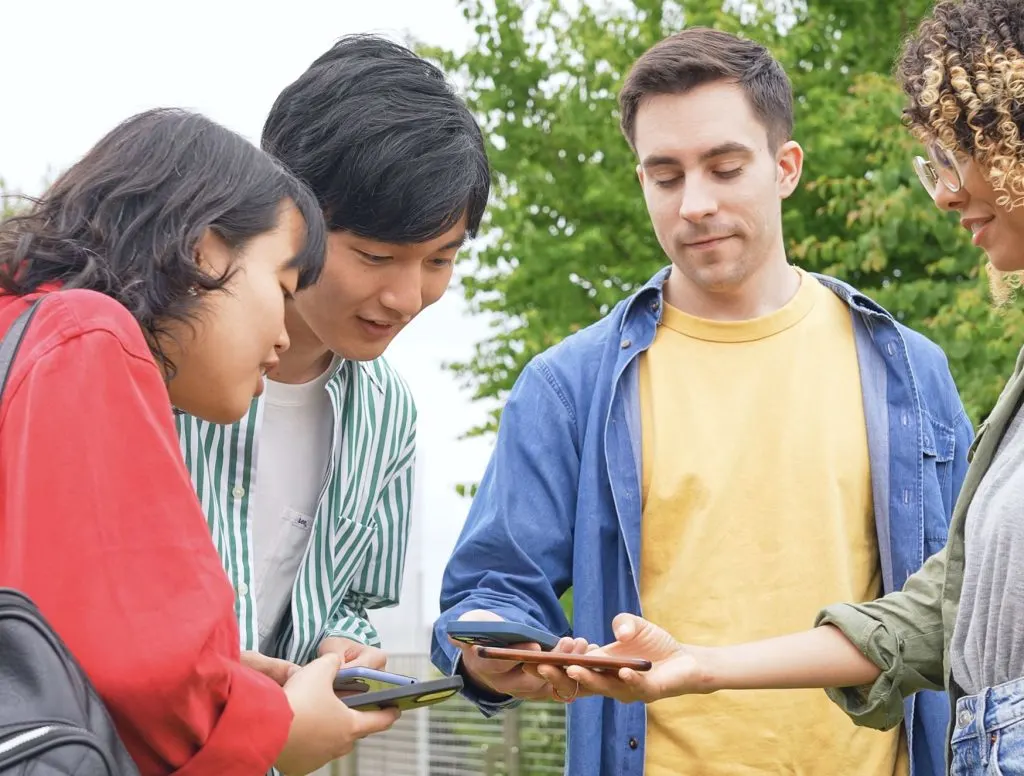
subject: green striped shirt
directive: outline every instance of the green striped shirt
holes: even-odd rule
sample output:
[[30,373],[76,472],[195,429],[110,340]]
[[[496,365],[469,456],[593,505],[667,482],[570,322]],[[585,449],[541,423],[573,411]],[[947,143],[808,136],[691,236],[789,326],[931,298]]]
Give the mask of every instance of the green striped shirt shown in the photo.
[[[411,393],[401,377],[382,359],[366,362],[340,361],[326,384],[333,411],[334,427],[328,467],[317,506],[310,538],[294,584],[289,614],[273,637],[271,655],[303,664],[314,658],[322,638],[338,635],[378,647],[380,638],[368,619],[367,610],[398,604],[408,540],[414,465],[416,411]],[[247,416],[232,426],[212,424],[188,415],[177,416],[182,449],[218,551],[235,591],[242,650],[258,650],[259,642],[253,567],[253,503],[264,399],[260,398],[253,401]]]

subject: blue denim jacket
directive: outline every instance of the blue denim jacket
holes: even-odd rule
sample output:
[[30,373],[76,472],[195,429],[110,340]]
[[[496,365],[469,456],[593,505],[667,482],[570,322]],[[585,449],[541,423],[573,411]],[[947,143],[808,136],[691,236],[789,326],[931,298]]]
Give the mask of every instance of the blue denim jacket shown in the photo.
[[[505,406],[496,446],[443,579],[439,619],[433,628],[432,660],[443,673],[456,672],[458,652],[445,637],[445,624],[471,609],[488,609],[505,618],[564,635],[571,632],[558,598],[571,585],[574,590],[574,634],[600,644],[613,640],[609,624],[619,611],[641,614],[637,580],[641,533],[641,447],[637,357],[653,342],[662,304],[665,269],[601,321],[572,336],[531,361],[517,381]],[[839,280],[816,276],[851,308],[862,382],[880,559],[885,593],[898,589],[926,558],[944,546],[951,510],[967,468],[966,453],[974,436],[941,350],[923,336],[901,325],[881,307]],[[579,700],[568,707],[567,773],[576,776],[641,776],[645,757],[646,706],[593,697]],[[905,712],[914,776],[943,775],[948,711],[944,695],[927,691],[907,700]],[[519,702],[467,689],[465,693],[488,716]]]

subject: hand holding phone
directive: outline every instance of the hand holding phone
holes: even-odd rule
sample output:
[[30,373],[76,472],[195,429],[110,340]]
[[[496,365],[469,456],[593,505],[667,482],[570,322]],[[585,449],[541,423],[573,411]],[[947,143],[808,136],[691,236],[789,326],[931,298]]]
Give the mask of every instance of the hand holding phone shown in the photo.
[[509,640],[514,637],[539,638],[551,645],[546,651],[538,641],[508,644],[507,646],[537,652],[548,651],[586,653],[590,646],[584,639],[563,638],[559,640],[551,634],[538,633],[524,630],[522,625],[507,623],[494,613],[484,610],[477,610],[465,613],[458,622],[470,623],[464,626],[449,625],[453,632],[452,640],[462,652],[459,670],[467,680],[500,699],[509,696],[527,700],[552,700],[553,690],[566,698],[577,684],[562,674],[552,682],[539,674],[536,665],[513,661],[487,659],[478,654],[479,647],[466,641],[457,640],[454,635],[464,635],[474,640],[479,637]]
[[286,743],[274,766],[283,773],[309,773],[332,761],[349,753],[358,739],[387,729],[398,719],[399,713],[389,709],[366,714],[359,714],[344,706],[332,690],[332,682],[340,666],[338,655],[328,654],[313,661],[292,675],[284,685],[284,693],[294,714]]
[[650,660],[635,658],[600,656],[592,656],[587,654],[537,651],[494,647],[477,647],[476,651],[481,658],[492,660],[502,660],[541,665],[549,665],[561,667],[579,666],[596,670],[618,670],[622,668],[630,668],[637,671],[648,671],[653,667]]

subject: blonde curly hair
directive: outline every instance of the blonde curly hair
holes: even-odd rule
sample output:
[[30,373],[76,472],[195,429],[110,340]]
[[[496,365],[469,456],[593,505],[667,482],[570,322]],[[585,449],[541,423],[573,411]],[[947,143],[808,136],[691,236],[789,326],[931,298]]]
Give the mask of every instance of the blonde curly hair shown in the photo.
[[[941,0],[905,45],[897,68],[897,77],[909,100],[903,120],[922,143],[935,143],[953,153],[970,156],[987,174],[997,194],[997,204],[1009,211],[1024,205],[1024,80],[1024,0]],[[1020,273],[1003,273],[988,265],[988,274],[993,297],[997,304],[1007,304],[1021,284]]]

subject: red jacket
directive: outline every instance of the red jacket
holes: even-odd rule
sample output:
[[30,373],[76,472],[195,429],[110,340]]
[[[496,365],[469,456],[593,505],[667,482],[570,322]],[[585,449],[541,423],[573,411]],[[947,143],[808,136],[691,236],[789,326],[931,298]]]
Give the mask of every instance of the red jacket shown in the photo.
[[[241,665],[233,592],[219,560],[179,449],[167,389],[138,325],[123,306],[96,292],[73,290],[53,294],[37,310],[13,365],[0,409],[0,585],[18,589],[30,596],[73,653],[97,689],[142,774],[263,775],[285,745],[292,714],[282,689],[269,679]],[[5,333],[26,302],[0,295],[0,331]]]

